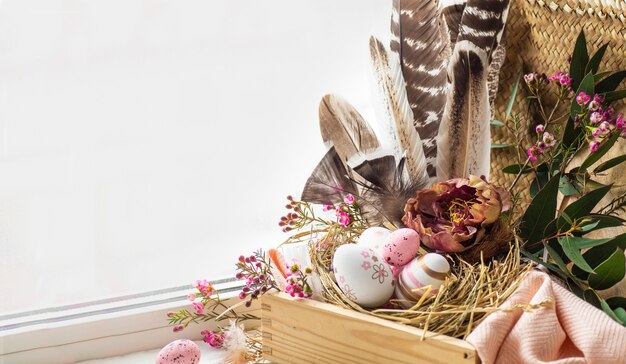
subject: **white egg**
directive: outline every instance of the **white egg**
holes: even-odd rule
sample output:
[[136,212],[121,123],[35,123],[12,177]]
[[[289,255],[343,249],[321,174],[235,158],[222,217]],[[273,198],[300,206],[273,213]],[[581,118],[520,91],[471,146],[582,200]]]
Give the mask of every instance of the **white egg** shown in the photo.
[[391,233],[389,229],[382,227],[370,227],[364,231],[360,236],[357,243],[362,246],[373,250],[378,254],[382,254],[382,248],[387,238]]
[[436,294],[443,283],[450,273],[450,266],[445,257],[435,253],[429,253],[413,260],[403,267],[398,277],[398,281],[395,289],[396,297],[399,301],[400,305],[407,309],[411,307],[430,289],[430,295]]
[[387,302],[393,294],[394,290],[394,277],[390,266],[383,260],[381,256],[372,250],[356,244],[346,244],[337,249],[333,258],[333,268],[335,275],[336,282],[343,292],[349,299],[363,307],[370,308],[375,308],[380,306]]

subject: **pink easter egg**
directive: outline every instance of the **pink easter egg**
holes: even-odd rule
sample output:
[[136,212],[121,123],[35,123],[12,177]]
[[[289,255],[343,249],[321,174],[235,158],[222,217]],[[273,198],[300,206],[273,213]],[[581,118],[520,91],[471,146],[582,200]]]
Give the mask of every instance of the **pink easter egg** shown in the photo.
[[393,266],[399,267],[411,262],[414,257],[418,254],[419,250],[420,242],[418,233],[415,230],[406,228],[402,228],[391,233],[386,239],[383,248],[383,259],[389,264]]
[[198,364],[200,361],[201,353],[200,349],[196,343],[192,341],[182,339],[184,340],[177,340],[172,342],[167,345],[160,351],[156,360],[156,364]]

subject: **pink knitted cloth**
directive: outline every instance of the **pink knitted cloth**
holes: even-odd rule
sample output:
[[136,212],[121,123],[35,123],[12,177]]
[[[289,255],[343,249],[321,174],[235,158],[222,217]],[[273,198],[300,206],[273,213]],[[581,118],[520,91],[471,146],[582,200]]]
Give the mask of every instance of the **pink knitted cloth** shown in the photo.
[[537,271],[529,273],[512,296],[508,298],[503,307],[519,304],[536,304],[550,298],[555,304],[546,307],[539,308],[531,312],[516,311],[510,312],[497,312],[490,315],[466,338],[476,349],[483,363],[557,363],[561,364],[580,363],[626,363],[626,328],[615,322],[604,313],[579,298],[550,279],[547,274]]

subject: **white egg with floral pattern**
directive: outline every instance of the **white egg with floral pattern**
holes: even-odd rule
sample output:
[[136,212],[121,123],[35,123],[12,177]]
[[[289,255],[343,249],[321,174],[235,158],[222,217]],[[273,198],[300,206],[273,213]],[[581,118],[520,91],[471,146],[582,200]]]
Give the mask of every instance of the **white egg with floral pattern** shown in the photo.
[[333,258],[333,268],[337,285],[348,298],[359,305],[366,308],[374,308],[379,307],[387,302],[393,294],[394,290],[394,277],[390,266],[383,260],[381,256],[372,250],[356,244],[346,244],[341,246],[337,249]]

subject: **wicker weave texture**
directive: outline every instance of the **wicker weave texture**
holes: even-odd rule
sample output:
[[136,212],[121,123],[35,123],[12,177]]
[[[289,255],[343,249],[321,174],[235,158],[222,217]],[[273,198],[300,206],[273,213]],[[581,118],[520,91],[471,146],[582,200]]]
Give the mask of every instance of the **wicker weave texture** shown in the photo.
[[[609,71],[626,69],[626,1],[590,1],[560,0],[548,2],[531,0],[512,0],[506,32],[507,56],[501,71],[495,114],[496,119],[503,120],[514,82],[520,73],[536,71],[550,74],[560,71],[568,72],[568,59],[580,31],[584,29],[591,54],[606,42],[610,44],[604,58],[603,69]],[[492,168],[491,177],[492,181],[501,185],[508,185],[515,176],[502,174],[501,168],[517,162],[518,156],[513,148],[492,150]],[[504,128],[492,128],[492,139],[494,143],[506,143],[510,141]],[[607,176],[609,180],[626,184],[626,175],[617,169]],[[519,112],[529,107],[524,101],[523,92],[520,92],[514,110]],[[626,153],[626,143],[622,143],[612,151],[611,156]],[[534,137],[531,126],[528,132],[529,142]],[[623,109],[622,103],[615,105],[618,110]],[[541,120],[531,120],[531,124],[539,124]],[[522,84],[519,89],[523,91]]]

